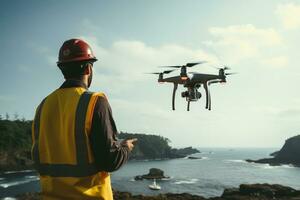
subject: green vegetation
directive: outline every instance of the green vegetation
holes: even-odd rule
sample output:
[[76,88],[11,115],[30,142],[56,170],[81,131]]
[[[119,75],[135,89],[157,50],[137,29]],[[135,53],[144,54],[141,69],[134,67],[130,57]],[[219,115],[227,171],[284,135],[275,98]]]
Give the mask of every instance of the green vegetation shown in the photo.
[[121,132],[118,137],[121,139],[124,139],[137,138],[138,140],[134,148],[130,157],[132,159],[162,159],[177,158],[181,158],[194,153],[198,153],[199,151],[198,150],[191,147],[180,149],[171,148],[169,145],[170,140],[167,138],[161,136],[155,135],[141,134],[137,134],[127,133]]
[[28,121],[24,119],[20,120],[15,115],[15,120],[9,120],[9,116],[7,115],[5,120],[0,117],[0,171],[4,171],[8,169],[11,170],[19,170],[31,168],[33,162],[30,160],[31,140],[31,129],[32,121]]
[[0,120],[0,152],[7,151],[30,150],[31,146],[31,129],[32,121],[22,120],[17,119],[13,121],[6,119],[5,120],[1,119]]

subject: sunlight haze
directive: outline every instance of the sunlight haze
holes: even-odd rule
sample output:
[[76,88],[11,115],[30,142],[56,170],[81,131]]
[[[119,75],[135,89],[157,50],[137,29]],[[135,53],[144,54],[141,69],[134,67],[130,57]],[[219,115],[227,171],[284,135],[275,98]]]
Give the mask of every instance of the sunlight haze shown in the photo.
[[[61,85],[64,79],[56,65],[59,48],[66,39],[79,38],[86,40],[91,46],[98,60],[94,65],[93,83],[90,90],[104,92],[109,99],[118,130],[134,133],[156,134],[169,138],[172,146],[179,147],[189,146],[198,147],[281,147],[286,139],[300,133],[300,94],[299,90],[300,68],[300,39],[300,1],[272,0],[240,1],[236,0],[226,1],[182,1],[178,0],[152,1],[125,0],[121,1],[69,1],[11,1],[3,0],[0,9],[1,77],[0,114],[4,119],[7,112],[13,120],[16,113],[21,117],[32,119],[37,105],[47,95]],[[145,74],[162,70],[156,66],[173,65],[181,65],[204,60],[209,62],[195,67],[189,71],[217,74],[218,70],[213,67],[228,65],[235,74],[227,77],[227,84],[215,84],[211,86],[212,104],[212,111],[205,110],[205,94],[203,88],[199,90],[203,97],[197,102],[191,102],[191,112],[186,111],[186,100],[180,97],[184,87],[179,86],[176,101],[176,110],[172,112],[172,84],[158,84],[156,76]],[[178,70],[167,76],[180,75]]]

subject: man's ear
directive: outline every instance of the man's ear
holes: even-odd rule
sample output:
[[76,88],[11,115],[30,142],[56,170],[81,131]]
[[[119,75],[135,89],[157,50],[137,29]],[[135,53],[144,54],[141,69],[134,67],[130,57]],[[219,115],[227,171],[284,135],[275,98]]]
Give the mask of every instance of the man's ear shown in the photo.
[[84,71],[84,75],[89,75],[92,73],[91,69],[92,71],[91,66],[90,64],[87,64]]

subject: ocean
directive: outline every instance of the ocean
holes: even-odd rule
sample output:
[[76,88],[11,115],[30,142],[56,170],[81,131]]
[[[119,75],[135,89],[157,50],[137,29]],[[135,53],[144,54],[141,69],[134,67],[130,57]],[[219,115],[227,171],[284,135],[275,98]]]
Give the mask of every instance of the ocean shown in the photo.
[[[111,174],[112,184],[113,188],[119,191],[127,191],[134,194],[155,195],[161,193],[189,193],[206,197],[220,196],[225,188],[237,187],[241,184],[245,183],[249,184],[260,183],[281,184],[286,186],[290,186],[296,189],[300,189],[300,168],[294,167],[290,165],[272,166],[265,164],[248,163],[243,160],[248,159],[256,159],[269,157],[269,154],[277,150],[268,148],[258,149],[234,148],[236,149],[220,148],[198,148],[202,152],[192,155],[203,159],[191,159],[183,158],[179,159],[131,161],[124,166],[118,171]],[[8,171],[0,176],[0,199],[13,200],[15,195],[27,192],[40,191],[39,180],[36,171],[27,170],[23,171]],[[134,176],[148,173],[150,168],[158,168],[164,171],[165,175],[170,177],[170,179],[156,181],[161,186],[161,190],[155,191],[149,189],[147,186],[153,182],[149,180],[135,181]]]

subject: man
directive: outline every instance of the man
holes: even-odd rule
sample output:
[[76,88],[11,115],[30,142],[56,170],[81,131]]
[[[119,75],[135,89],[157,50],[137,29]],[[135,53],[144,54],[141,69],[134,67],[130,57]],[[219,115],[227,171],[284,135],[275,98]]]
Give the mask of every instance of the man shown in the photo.
[[103,93],[90,92],[88,89],[91,85],[93,72],[93,65],[97,60],[90,47],[85,41],[78,39],[71,39],[64,42],[59,52],[59,58],[57,64],[66,80],[60,87],[45,98],[41,103],[37,109],[33,123],[32,136],[33,142],[32,155],[36,168],[40,175],[42,198],[48,200],[82,199],[86,200],[91,199],[100,199],[111,200],[113,199],[109,172],[117,170],[127,161],[129,152],[133,149],[136,139],[126,140],[120,143],[116,139],[117,130],[107,98]]

